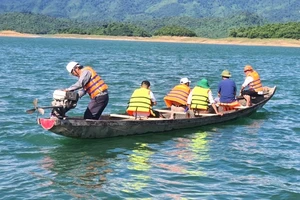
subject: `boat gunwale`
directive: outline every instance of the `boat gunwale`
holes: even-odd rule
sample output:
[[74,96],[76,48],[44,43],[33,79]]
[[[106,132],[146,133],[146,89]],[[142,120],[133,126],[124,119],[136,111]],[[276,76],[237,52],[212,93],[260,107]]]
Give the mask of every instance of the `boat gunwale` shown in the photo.
[[[212,113],[208,113],[213,115],[205,115],[196,116],[192,118],[181,118],[177,119],[159,118],[154,118],[142,119],[140,120],[128,115],[122,115],[126,116],[131,117],[133,118],[120,118],[112,116],[108,119],[98,120],[87,119],[72,117],[64,119],[59,119],[56,121],[77,121],[96,122],[100,122],[98,123],[106,122],[110,121],[115,122],[123,121],[130,122],[132,121],[141,123],[145,122],[170,121],[187,120],[203,118],[208,118],[223,117],[225,114],[226,116],[246,111],[249,110],[257,111],[256,107],[263,106],[266,102],[270,100],[274,94],[276,90],[276,86],[273,87],[269,89],[273,89],[273,92],[269,96],[258,103],[252,106],[247,107],[243,107],[242,109],[235,110],[228,112],[224,112],[222,116]],[[102,116],[110,117],[111,114],[106,114]]]
[[[190,118],[170,119],[166,118],[161,119],[157,118],[152,118],[152,120],[123,119],[88,120],[80,118],[55,119],[55,124],[49,131],[62,136],[73,138],[79,138],[84,139],[91,138],[98,139],[102,138],[111,137],[131,135],[136,135],[149,133],[164,132],[174,130],[193,128],[213,124],[221,123],[236,119],[242,117],[247,116],[256,111],[262,107],[272,98],[276,91],[276,86],[273,87],[269,87],[269,91],[271,88],[271,93],[268,93],[266,97],[265,95],[263,100],[252,106],[226,113],[222,116],[218,115],[208,116],[202,116]],[[109,116],[109,114],[105,114],[107,115],[102,116]],[[148,129],[144,130],[146,126]],[[92,133],[88,132],[92,130]],[[126,130],[130,130],[129,132]]]

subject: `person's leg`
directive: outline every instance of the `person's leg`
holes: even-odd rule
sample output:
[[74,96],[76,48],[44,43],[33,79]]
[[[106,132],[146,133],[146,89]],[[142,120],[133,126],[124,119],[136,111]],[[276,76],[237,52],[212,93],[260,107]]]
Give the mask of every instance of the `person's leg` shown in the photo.
[[171,105],[171,111],[169,119],[174,119],[174,112],[176,107],[173,105]]
[[88,105],[88,106],[84,114],[84,119],[93,119],[97,120],[101,118],[100,117],[103,111],[107,105],[109,100],[108,93],[107,95],[99,96],[94,99],[92,99]]
[[98,112],[96,113],[95,118],[96,119],[100,119],[100,118],[102,114],[102,113],[106,107],[108,103],[109,99],[109,98],[108,94],[102,96],[96,97],[96,101],[99,106]]
[[243,95],[244,99],[245,97],[246,102],[246,106],[249,106],[247,107],[251,106],[251,97],[248,95]]
[[253,90],[244,90],[242,93],[242,94],[246,101],[246,106],[251,106],[252,104],[251,100],[251,96],[254,96],[258,94]]
[[174,112],[185,112],[185,108],[183,107],[177,107],[172,105],[171,108],[171,112],[170,119],[174,119]]
[[93,119],[94,116],[93,115],[91,111],[91,110],[94,106],[96,104],[94,99],[91,99],[91,100],[88,105],[88,106],[85,111],[84,115],[84,119]]

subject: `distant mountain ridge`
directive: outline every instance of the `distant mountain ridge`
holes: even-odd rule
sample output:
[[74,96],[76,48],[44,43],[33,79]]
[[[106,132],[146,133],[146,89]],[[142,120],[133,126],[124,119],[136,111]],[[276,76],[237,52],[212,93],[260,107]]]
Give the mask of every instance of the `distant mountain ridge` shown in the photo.
[[246,1],[238,0],[113,0],[109,1],[103,0],[28,0],[24,1],[16,0],[0,0],[0,14],[8,12],[28,12],[56,17],[74,19],[88,21],[133,21],[152,20],[167,17],[180,17],[203,18],[227,17],[236,13],[247,12],[257,15],[271,22],[277,22],[300,21],[300,0],[250,0]]

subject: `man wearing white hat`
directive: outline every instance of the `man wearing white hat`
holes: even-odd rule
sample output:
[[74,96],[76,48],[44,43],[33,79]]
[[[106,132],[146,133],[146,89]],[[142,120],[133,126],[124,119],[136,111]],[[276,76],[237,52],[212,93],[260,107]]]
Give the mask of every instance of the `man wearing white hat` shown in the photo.
[[92,67],[88,66],[84,67],[77,62],[72,61],[68,63],[66,67],[67,71],[74,76],[78,77],[78,81],[70,87],[65,90],[68,91],[72,91],[79,90],[78,94],[80,98],[88,93],[91,99],[91,100],[84,114],[84,119],[93,119],[97,120],[101,118],[100,117],[103,111],[107,105],[109,100],[108,91],[108,86],[104,81],[96,72]]
[[171,111],[170,119],[173,119],[174,117],[173,112],[182,112],[186,111],[187,107],[187,99],[191,90],[189,86],[190,86],[191,81],[187,78],[186,77],[180,79],[180,84],[176,85],[164,98],[165,103],[168,108],[171,107]]

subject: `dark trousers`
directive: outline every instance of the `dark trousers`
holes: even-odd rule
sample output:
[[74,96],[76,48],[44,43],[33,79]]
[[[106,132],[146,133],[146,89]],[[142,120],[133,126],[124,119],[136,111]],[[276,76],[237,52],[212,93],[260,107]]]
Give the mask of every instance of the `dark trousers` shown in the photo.
[[257,91],[252,90],[243,90],[242,93],[242,95],[248,95],[252,97],[253,97],[262,96],[260,95],[256,92]]
[[84,119],[93,119],[97,120],[100,119],[101,115],[108,103],[109,99],[108,93],[104,95],[98,96],[93,99],[92,98],[88,105],[88,106],[84,114]]

